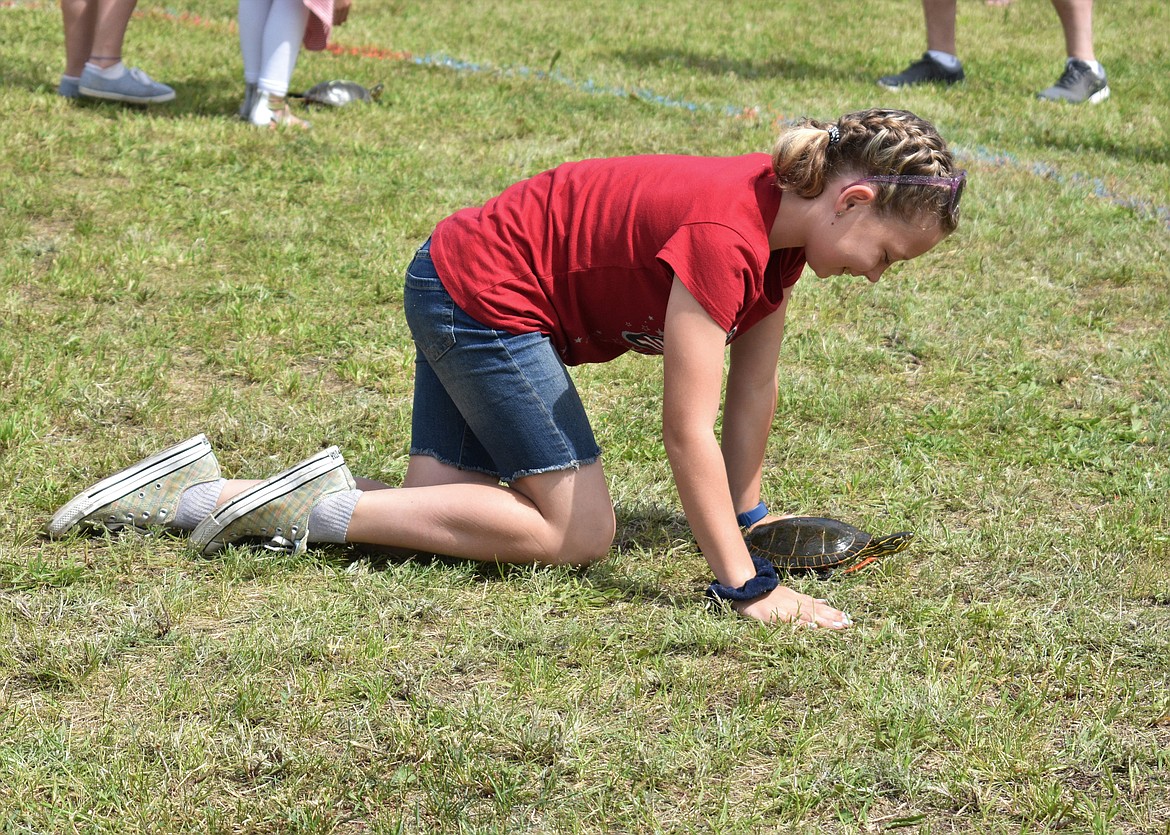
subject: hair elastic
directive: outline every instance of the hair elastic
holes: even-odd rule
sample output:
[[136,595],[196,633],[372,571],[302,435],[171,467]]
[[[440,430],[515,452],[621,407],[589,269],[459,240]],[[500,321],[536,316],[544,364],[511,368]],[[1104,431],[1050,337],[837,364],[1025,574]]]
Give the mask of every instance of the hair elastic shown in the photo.
[[751,509],[742,513],[737,514],[737,521],[740,526],[744,528],[750,527],[755,524],[768,515],[769,511],[764,501],[760,501],[758,505]]
[[750,601],[771,591],[780,585],[778,574],[773,564],[762,556],[751,554],[753,564],[757,571],[756,575],[739,588],[735,588],[723,585],[716,581],[711,583],[707,588],[706,595],[713,600],[743,602]]
[[831,147],[840,142],[840,131],[837,125],[833,124],[826,128],[826,130],[829,135],[828,145]]

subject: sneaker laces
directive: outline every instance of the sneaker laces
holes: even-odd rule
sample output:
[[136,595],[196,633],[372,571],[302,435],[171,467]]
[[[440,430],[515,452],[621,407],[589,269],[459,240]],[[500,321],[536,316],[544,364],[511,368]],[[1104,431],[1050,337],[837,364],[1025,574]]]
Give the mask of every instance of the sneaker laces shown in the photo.
[[1077,83],[1084,75],[1089,74],[1095,78],[1098,77],[1089,64],[1076,60],[1068,60],[1066,64],[1064,71],[1055,86],[1068,89],[1075,87]]
[[282,553],[291,555],[296,553],[296,543],[280,535],[276,535],[263,545],[264,549],[273,552]]
[[156,83],[145,71],[137,67],[132,67],[127,70],[130,76],[136,81],[145,86],[154,86]]

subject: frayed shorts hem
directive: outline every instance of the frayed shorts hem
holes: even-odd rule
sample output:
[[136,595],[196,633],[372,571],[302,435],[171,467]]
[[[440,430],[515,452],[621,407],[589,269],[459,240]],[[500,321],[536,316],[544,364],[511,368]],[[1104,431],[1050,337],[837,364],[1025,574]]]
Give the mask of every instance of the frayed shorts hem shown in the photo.
[[600,455],[545,467],[520,470],[508,477],[502,476],[493,470],[485,468],[465,465],[451,460],[433,450],[416,448],[412,447],[409,451],[409,455],[427,457],[437,461],[442,464],[463,471],[479,473],[497,478],[502,482],[509,485],[526,477],[571,469],[579,470],[600,460]]

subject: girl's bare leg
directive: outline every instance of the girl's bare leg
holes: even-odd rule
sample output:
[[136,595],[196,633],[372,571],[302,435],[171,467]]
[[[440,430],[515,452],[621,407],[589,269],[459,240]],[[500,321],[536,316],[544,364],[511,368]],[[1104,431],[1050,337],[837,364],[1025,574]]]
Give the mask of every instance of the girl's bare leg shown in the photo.
[[80,77],[86,62],[93,52],[94,40],[98,10],[98,0],[61,0],[61,7],[63,23],[66,59],[65,74],[75,78]]
[[96,27],[93,38],[92,53],[88,58],[95,64],[102,67],[112,66],[121,60],[125,34],[131,16],[138,0],[98,0]]
[[922,0],[922,5],[925,21],[928,49],[953,55],[957,55],[956,46],[956,10],[957,0]]
[[[465,472],[427,457],[415,456],[411,460],[403,487],[395,489],[363,479],[358,487],[364,491],[354,510],[346,536],[349,542],[398,548],[491,562],[584,565],[607,555],[616,527],[612,504],[601,463],[526,477],[507,488],[489,476]],[[219,498],[220,505],[257,481],[228,481]]]
[[1095,61],[1092,28],[1092,14],[1093,4],[1092,0],[1053,0],[1053,5],[1061,21],[1065,39],[1067,56],[1084,61]]

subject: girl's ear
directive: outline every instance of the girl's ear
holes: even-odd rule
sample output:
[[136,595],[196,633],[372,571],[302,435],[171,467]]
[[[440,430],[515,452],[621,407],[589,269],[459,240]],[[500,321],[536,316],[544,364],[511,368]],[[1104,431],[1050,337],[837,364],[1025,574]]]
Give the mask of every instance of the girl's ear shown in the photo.
[[858,205],[870,205],[876,200],[877,194],[876,187],[872,183],[856,182],[847,186],[840,192],[835,201],[834,210],[838,215]]

